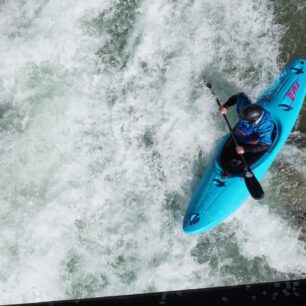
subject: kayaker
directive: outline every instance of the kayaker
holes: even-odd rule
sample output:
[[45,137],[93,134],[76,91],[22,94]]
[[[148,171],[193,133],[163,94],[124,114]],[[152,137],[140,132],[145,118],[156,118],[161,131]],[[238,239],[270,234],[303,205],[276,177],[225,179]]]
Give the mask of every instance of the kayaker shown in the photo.
[[239,116],[239,120],[234,129],[235,136],[241,146],[237,146],[236,149],[237,154],[251,153],[250,155],[257,153],[261,153],[262,154],[268,150],[272,143],[272,135],[274,127],[274,124],[269,112],[259,105],[252,103],[250,99],[246,94],[242,92],[232,96],[221,106],[219,110],[221,114],[227,114],[228,108],[234,105],[237,105],[237,112]]

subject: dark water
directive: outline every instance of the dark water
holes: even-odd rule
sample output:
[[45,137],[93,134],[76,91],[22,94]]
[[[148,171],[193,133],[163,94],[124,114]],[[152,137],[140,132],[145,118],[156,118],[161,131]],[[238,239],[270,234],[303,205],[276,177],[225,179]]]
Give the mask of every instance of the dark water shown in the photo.
[[282,47],[281,48],[281,53],[279,57],[279,62],[285,63],[297,57],[306,57],[306,35],[305,31],[306,17],[306,2],[303,0],[274,0],[272,2],[275,8],[276,22],[280,23],[284,28],[284,34],[281,40]]

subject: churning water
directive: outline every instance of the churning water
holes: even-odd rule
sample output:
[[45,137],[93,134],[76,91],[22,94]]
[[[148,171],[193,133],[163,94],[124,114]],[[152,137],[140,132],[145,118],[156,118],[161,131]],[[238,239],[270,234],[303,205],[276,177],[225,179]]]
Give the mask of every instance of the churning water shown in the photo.
[[[221,100],[242,89],[254,99],[277,76],[290,51],[285,41],[293,41],[288,28],[287,3],[264,0],[186,0],[182,1],[166,0],[48,0],[1,0],[0,5],[0,258],[0,304],[78,298],[227,285],[302,277],[306,274],[305,223],[306,170],[305,137],[302,120],[263,183],[267,196],[260,203],[250,200],[228,220],[208,233],[192,237],[186,236],[182,230],[182,219],[191,194],[205,169],[215,144],[226,131],[210,92],[201,84],[201,73],[209,76]],[[295,1],[295,10],[290,6],[292,14],[306,15],[304,1]]]

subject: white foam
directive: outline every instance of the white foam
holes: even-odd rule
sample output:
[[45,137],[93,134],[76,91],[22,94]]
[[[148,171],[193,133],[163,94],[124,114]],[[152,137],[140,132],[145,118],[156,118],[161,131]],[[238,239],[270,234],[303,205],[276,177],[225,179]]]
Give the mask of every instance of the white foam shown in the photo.
[[[136,10],[135,21],[126,42],[126,49],[117,54],[125,64],[124,68],[102,61],[97,52],[111,42],[111,34],[105,32],[107,27],[94,25],[102,21],[100,13],[105,12],[105,19],[112,21],[116,14],[110,9],[120,1],[58,1],[44,2],[28,1],[24,5],[17,1],[1,4],[0,78],[2,82],[1,102],[9,107],[0,120],[1,127],[0,166],[2,177],[0,184],[1,209],[0,214],[0,281],[1,303],[14,303],[149,291],[211,286],[225,283],[225,277],[238,281],[230,272],[225,276],[220,275],[219,270],[209,262],[201,263],[191,253],[202,240],[198,237],[184,236],[181,227],[182,219],[200,164],[205,163],[217,140],[226,130],[220,128],[214,97],[199,83],[199,75],[203,70],[216,78],[215,71],[224,73],[222,83],[228,80],[237,88],[245,87],[254,96],[278,70],[274,57],[278,53],[280,28],[273,23],[273,13],[266,1],[204,1],[166,3],[158,0],[144,2]],[[298,260],[303,260],[294,230],[283,239],[292,241],[290,250],[279,264],[273,249],[284,250],[277,239],[272,239],[266,251],[261,251],[269,260],[271,267],[287,272],[286,266],[292,263],[292,256]],[[264,232],[253,234],[251,230],[255,222],[252,218],[249,227],[242,221],[237,233],[239,247],[245,256],[254,257],[253,243],[258,243]],[[278,218],[274,227],[262,227],[268,233],[277,237],[288,230]],[[210,243],[216,254],[223,254],[224,246]],[[271,216],[267,210],[259,210],[260,216],[267,220]],[[248,209],[240,211],[240,219],[249,219]],[[245,72],[254,68],[254,75]],[[219,90],[221,97],[229,94]],[[256,82],[252,80],[255,74],[258,78]]]
[[237,235],[239,238],[239,246],[241,254],[251,259],[256,257],[265,259],[271,268],[284,273],[305,273],[306,269],[305,261],[306,257],[306,254],[303,242],[298,239],[299,234],[290,224],[274,213],[269,211],[268,203],[259,203],[251,199],[236,215],[239,220],[241,227]]

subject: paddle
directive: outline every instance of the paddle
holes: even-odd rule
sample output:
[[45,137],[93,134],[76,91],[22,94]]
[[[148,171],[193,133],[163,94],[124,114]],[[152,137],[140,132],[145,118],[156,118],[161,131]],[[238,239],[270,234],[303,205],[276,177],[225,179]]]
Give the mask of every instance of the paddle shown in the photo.
[[[249,192],[254,199],[258,200],[264,197],[264,192],[259,182],[250,168],[243,154],[239,154],[243,162],[244,166],[244,180],[247,188]],[[230,131],[231,135],[232,138],[236,146],[240,146],[235,136],[232,128],[226,115],[224,113],[223,116]],[[218,98],[215,94],[212,89],[212,85],[208,82],[204,80],[206,85],[210,90],[212,94],[213,94],[218,105],[220,107],[222,106]]]

